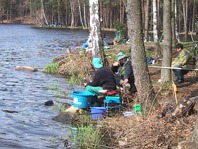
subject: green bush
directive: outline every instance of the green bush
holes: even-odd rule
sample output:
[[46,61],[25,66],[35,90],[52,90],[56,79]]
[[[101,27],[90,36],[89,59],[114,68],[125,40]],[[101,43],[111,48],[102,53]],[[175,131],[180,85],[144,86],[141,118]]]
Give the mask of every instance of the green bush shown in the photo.
[[83,149],[99,149],[102,143],[102,138],[101,140],[102,136],[101,133],[99,129],[95,129],[93,125],[84,126],[82,125],[78,127],[78,133],[77,138],[79,145],[80,148]]
[[121,36],[124,37],[128,36],[127,35],[128,29],[127,30],[127,25],[123,23],[119,22],[121,21],[116,21],[114,24],[114,25],[116,29],[116,30],[121,32]]
[[51,64],[47,64],[44,68],[44,71],[50,74],[56,74],[58,69],[59,65],[58,63],[49,63]]

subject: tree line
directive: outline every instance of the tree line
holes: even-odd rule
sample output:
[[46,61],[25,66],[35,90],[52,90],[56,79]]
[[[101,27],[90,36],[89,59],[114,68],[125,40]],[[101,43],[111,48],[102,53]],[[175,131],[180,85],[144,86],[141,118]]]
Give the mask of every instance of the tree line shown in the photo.
[[[76,27],[88,28],[90,15],[89,10],[89,0],[0,0],[0,17],[1,23],[8,22],[16,22],[17,19],[19,23],[24,18],[28,18],[35,24],[39,26],[49,26],[53,25],[57,26]],[[172,18],[175,18],[176,32],[180,33],[183,32],[186,36],[189,32],[193,32],[195,29],[195,20],[198,15],[197,8],[198,10],[198,0],[171,0],[171,14]],[[149,40],[149,32],[152,31],[154,35],[153,36],[153,40],[159,40],[161,33],[163,29],[163,10],[164,2],[161,0],[141,0],[142,21],[144,29],[144,34],[145,40]],[[99,4],[101,23],[101,28],[115,28],[120,27],[120,24],[127,24],[127,14],[126,10],[127,0],[99,0]]]

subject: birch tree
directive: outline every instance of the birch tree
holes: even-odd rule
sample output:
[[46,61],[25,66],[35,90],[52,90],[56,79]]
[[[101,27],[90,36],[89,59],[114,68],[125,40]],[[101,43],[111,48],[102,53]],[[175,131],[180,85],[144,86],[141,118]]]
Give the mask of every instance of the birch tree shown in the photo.
[[141,9],[141,1],[139,0],[127,0],[127,17],[128,33],[131,43],[130,41],[131,51],[131,58],[135,79],[135,84],[137,88],[137,91],[140,102],[142,103],[143,109],[145,111],[149,112],[151,106],[154,102],[154,95],[155,95],[153,87],[151,83],[150,77],[147,64],[146,63],[146,54],[143,40],[142,21],[141,23],[142,18]]
[[97,57],[101,58],[105,66],[106,64],[107,66],[104,54],[104,50],[102,48],[103,40],[102,42],[101,33],[101,25],[99,13],[100,12],[99,9],[99,5],[98,0],[89,0],[90,16],[90,27],[91,31],[90,33],[92,41],[92,57]]
[[156,57],[159,57],[157,58],[161,57],[161,50],[159,45],[158,30],[159,29],[158,26],[158,18],[159,20],[158,15],[159,7],[158,9],[159,3],[159,1],[155,0],[153,0],[153,36],[155,47],[155,51]]
[[157,17],[157,1],[155,0],[153,0],[153,38],[155,43],[159,42],[158,41],[158,29],[157,24],[158,24],[157,20],[158,22]]
[[[162,67],[169,67],[171,66],[171,62],[172,46],[172,39],[171,19],[171,0],[164,0],[163,13],[163,31],[164,35],[163,46],[163,52]],[[170,69],[162,69],[161,72],[161,81],[164,82],[171,81],[171,73]]]
[[180,42],[180,39],[178,31],[178,21],[175,19],[178,18],[177,13],[177,4],[178,4],[177,0],[172,0],[175,1],[174,8],[174,13],[175,23],[175,27],[174,25],[175,29],[175,35],[178,42]]

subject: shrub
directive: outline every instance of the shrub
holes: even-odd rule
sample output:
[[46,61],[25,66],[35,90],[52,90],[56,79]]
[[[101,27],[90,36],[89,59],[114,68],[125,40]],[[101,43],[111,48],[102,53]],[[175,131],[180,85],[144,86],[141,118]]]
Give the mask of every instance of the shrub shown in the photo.
[[94,149],[99,149],[101,144],[102,139],[101,139],[102,137],[101,133],[99,129],[95,129],[93,125],[84,126],[82,125],[78,127],[78,133],[77,138],[79,145],[80,148],[83,149],[93,148]]
[[71,85],[78,84],[79,83],[79,79],[78,75],[74,74],[69,78],[69,79],[68,83]]
[[44,68],[44,72],[46,72],[50,74],[56,74],[59,66],[58,63],[49,63],[51,64],[47,64]]

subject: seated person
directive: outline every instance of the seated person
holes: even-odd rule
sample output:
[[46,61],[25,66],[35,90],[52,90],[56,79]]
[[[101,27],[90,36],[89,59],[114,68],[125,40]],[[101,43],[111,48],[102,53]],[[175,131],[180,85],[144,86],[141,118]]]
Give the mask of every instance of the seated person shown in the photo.
[[113,40],[113,45],[116,45],[121,39],[121,35],[120,31],[116,31],[115,36],[115,38]]
[[87,51],[88,51],[88,49],[92,47],[91,42],[91,34],[90,36],[91,29],[89,27],[88,32],[89,30],[89,35],[87,39],[82,45],[82,50]]
[[96,70],[92,81],[89,82],[84,84],[86,86],[86,90],[96,94],[97,95],[98,95],[100,90],[108,90],[106,91],[116,90],[116,81],[113,73],[109,67],[103,67],[103,65],[100,58],[93,58],[92,63],[95,69]]
[[136,92],[136,88],[134,84],[135,80],[134,78],[133,69],[131,63],[131,62],[127,56],[122,52],[119,52],[117,55],[117,59],[118,61],[114,63],[113,64],[111,68],[112,70],[115,74],[116,82],[117,86],[123,86],[121,87],[128,86],[129,86],[129,90],[131,93],[135,93]]
[[150,64],[154,64],[155,62],[154,58],[153,58],[149,56],[147,57],[146,58],[147,64],[149,65]]
[[84,49],[85,51],[88,46],[89,41],[87,39],[87,41],[83,43],[82,47],[83,51]]
[[173,70],[175,77],[174,82],[177,83],[183,83],[184,81],[184,75],[188,73],[190,71],[188,70],[184,70],[181,68],[193,68],[194,70],[195,66],[195,59],[191,56],[190,51],[186,50],[188,49],[183,48],[183,45],[179,43],[179,44],[176,45],[176,51],[178,52],[178,56],[176,58],[172,63],[172,67],[175,68],[180,68],[178,69],[173,69]]

